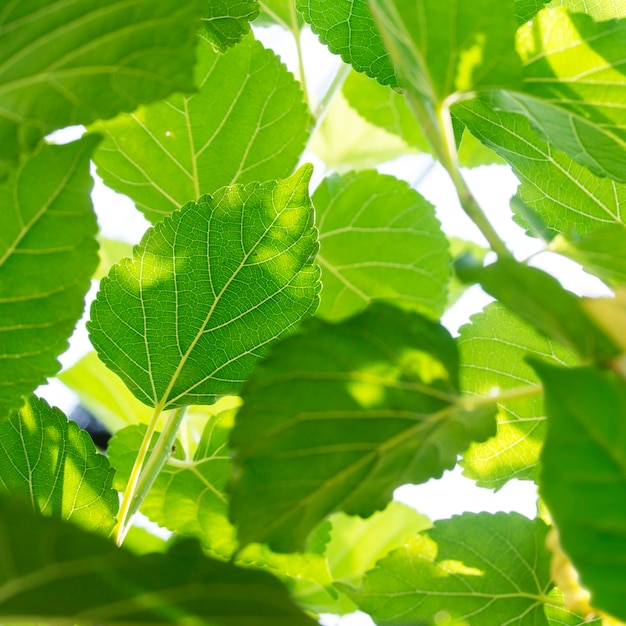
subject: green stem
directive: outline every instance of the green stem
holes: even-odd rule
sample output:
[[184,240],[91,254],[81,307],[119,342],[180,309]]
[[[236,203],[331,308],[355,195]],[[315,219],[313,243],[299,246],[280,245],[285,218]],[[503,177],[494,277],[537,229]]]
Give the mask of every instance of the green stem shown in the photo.
[[465,396],[459,399],[458,403],[465,410],[471,411],[483,406],[490,406],[496,404],[518,399],[531,397],[539,395],[543,392],[543,387],[539,384],[531,384],[504,390],[500,390],[496,393],[484,396]]
[[120,546],[131,526],[132,518],[139,509],[161,470],[171,455],[176,437],[186,412],[186,407],[181,407],[171,412],[162,431],[139,476],[128,506],[124,524],[117,535],[117,542]]
[[117,524],[114,530],[115,541],[119,547],[122,543],[127,530],[127,521],[130,515],[129,513],[135,494],[143,465],[147,455],[152,437],[155,432],[162,409],[161,405],[156,405],[145,433],[136,458],[126,487],[123,494],[119,512]]
[[297,15],[294,2],[290,0],[289,4],[291,23],[290,29],[294,37],[297,52],[300,80],[304,96],[304,101],[310,111],[311,106],[306,77],[304,63],[303,51],[301,43],[301,32],[298,25]]
[[342,87],[351,70],[349,65],[342,63],[332,81],[318,105],[314,113],[316,128],[320,126],[323,121],[328,110],[336,94]]

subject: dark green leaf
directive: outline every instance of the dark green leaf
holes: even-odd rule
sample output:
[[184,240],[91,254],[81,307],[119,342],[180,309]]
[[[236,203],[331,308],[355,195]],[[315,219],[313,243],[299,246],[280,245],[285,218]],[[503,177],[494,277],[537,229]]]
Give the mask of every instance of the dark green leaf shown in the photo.
[[592,592],[591,604],[623,621],[626,617],[624,565],[626,558],[626,382],[613,373],[594,368],[560,369],[533,359],[533,364],[544,384],[548,421],[547,437],[542,454],[541,493],[555,521],[563,548],[580,574],[582,585]]
[[157,2],[115,0],[104,4],[99,0],[83,0],[79,2],[28,0],[16,3],[4,0],[0,15],[0,159],[0,178],[22,153],[32,150],[42,137],[53,130],[74,124],[85,124],[112,117],[123,111],[130,111],[140,104],[164,98],[174,91],[189,91],[193,90],[192,71],[195,58],[195,34],[205,0],[161,0]]
[[469,129],[477,137],[510,163],[521,182],[518,192],[519,199],[540,217],[550,230],[584,236],[607,224],[623,222],[621,206],[626,200],[626,185],[596,176],[565,154],[539,138],[524,116],[495,110],[484,101],[474,100],[455,105],[453,112]]
[[430,626],[443,623],[524,626],[545,626],[549,623],[544,614],[543,604],[551,587],[548,550],[543,546],[548,528],[540,519],[530,520],[518,514],[467,514],[436,522],[434,528],[410,540],[406,545],[379,562],[374,570],[367,574],[360,589],[347,591],[361,609],[369,613],[380,626],[424,624]]
[[620,351],[613,342],[588,316],[581,306],[581,299],[563,288],[557,280],[541,270],[506,259],[501,259],[480,271],[480,284],[487,292],[548,337],[556,340],[579,355],[582,360],[587,361],[591,360],[602,363],[617,356]]
[[331,52],[340,55],[345,62],[352,65],[354,69],[376,79],[383,85],[390,84],[395,86],[396,80],[392,62],[385,48],[368,5],[368,0],[352,0],[348,2],[337,2],[333,0],[296,0],[296,6],[323,44],[327,45]]
[[228,187],[187,205],[149,230],[132,256],[114,267],[102,284],[92,308],[88,327],[92,343],[107,366],[119,375],[136,397],[158,411],[193,404],[210,404],[220,395],[234,393],[248,377],[257,360],[267,352],[270,343],[291,330],[301,319],[315,311],[318,303],[319,269],[312,263],[318,247],[308,187],[312,166],[305,166],[287,180]]
[[312,196],[318,217],[319,240],[321,248],[317,260],[322,269],[323,292],[318,316],[330,321],[339,321],[363,310],[370,302],[380,300],[391,301],[398,306],[417,310],[435,319],[442,314],[446,299],[446,286],[450,276],[450,258],[447,241],[435,216],[434,207],[406,183],[390,176],[369,171],[325,178]]
[[108,122],[94,125],[93,129],[103,134],[105,139],[94,157],[100,175],[108,186],[129,196],[153,223],[187,203],[227,185],[283,178],[292,174],[308,137],[310,117],[303,102],[300,87],[275,54],[249,36],[223,56],[215,52],[206,38],[200,36],[198,48],[200,58],[195,70],[198,92],[189,96],[179,94]]
[[[461,328],[458,343],[461,361],[461,390],[471,395],[487,395],[494,389],[505,391],[530,385],[540,386],[539,379],[524,358],[529,355],[536,355],[549,362],[561,365],[574,365],[578,363],[574,355],[560,345],[541,335],[498,303],[491,303],[480,313],[472,316],[471,323]],[[480,486],[495,489],[501,488],[509,480],[514,478],[536,480],[538,475],[539,456],[545,432],[545,412],[542,395],[538,393],[498,404],[498,431],[496,436],[483,443],[474,443],[463,455],[464,474],[477,481]]]
[[47,145],[31,158],[25,161],[0,186],[0,390],[0,418],[10,410],[20,408],[22,400],[60,368],[57,358],[67,348],[67,341],[83,312],[85,295],[98,262],[96,235],[97,225],[90,197],[93,182],[89,174],[89,158],[99,139],[92,137],[62,146]]
[[88,434],[68,419],[59,409],[51,407],[42,399],[32,395],[22,408],[11,415],[10,419],[0,423],[0,494],[24,497],[30,502],[35,511],[72,521],[90,531],[108,535],[113,528],[118,508],[118,493],[111,488],[113,472],[106,457],[98,453]]
[[493,409],[488,406],[468,413],[458,401],[457,358],[455,343],[444,328],[418,315],[382,304],[373,304],[361,314],[337,325],[311,319],[300,334],[281,342],[257,369],[243,391],[244,406],[240,409],[231,439],[238,468],[232,487],[231,512],[243,544],[262,540],[278,551],[299,550],[312,528],[334,510],[367,517],[387,504],[395,487],[408,482],[421,483],[456,465],[456,457],[473,440],[483,440],[493,434]]
[[315,622],[304,614],[293,604],[284,588],[276,578],[263,572],[256,572],[206,558],[196,543],[190,540],[178,542],[165,554],[135,555],[114,546],[111,542],[56,519],[43,518],[32,513],[20,503],[0,499],[0,551],[4,557],[0,563],[0,614],[5,622],[13,620],[73,624],[101,624],[125,626],[144,625],[164,626],[175,623],[202,624],[209,626],[314,626]]
[[249,23],[258,15],[260,8],[257,0],[208,0],[207,7],[202,19],[206,31],[210,40],[217,49],[222,52],[238,43],[244,35],[250,31]]

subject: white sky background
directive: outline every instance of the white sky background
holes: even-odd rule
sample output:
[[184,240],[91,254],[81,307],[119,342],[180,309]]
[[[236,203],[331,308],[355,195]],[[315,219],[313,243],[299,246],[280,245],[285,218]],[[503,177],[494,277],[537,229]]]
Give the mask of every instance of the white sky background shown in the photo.
[[[477,487],[474,482],[464,478],[458,466],[454,471],[445,473],[442,479],[421,485],[408,485],[396,490],[395,498],[415,507],[435,521],[467,511],[517,511],[531,518],[536,515],[536,486],[530,482],[513,480],[497,493]],[[444,170],[437,164],[432,168],[430,156],[410,155],[382,165],[379,170],[412,183],[420,179],[418,189],[435,207],[444,231],[449,235],[486,245],[485,241],[477,228],[462,210],[453,187]],[[541,243],[524,235],[523,230],[512,221],[508,201],[515,191],[518,181],[507,166],[487,166],[463,171],[466,180],[497,231],[518,259],[526,258],[542,249]],[[126,197],[118,195],[96,180],[93,196],[94,204],[103,236],[137,243],[149,224]],[[609,290],[597,279],[583,272],[577,264],[551,253],[542,253],[533,258],[532,264],[548,271],[558,278],[565,287],[578,294],[591,296],[610,295]],[[307,29],[302,37],[308,86],[314,100],[324,93],[340,65],[339,59],[328,52]],[[444,316],[442,321],[455,336],[460,326],[492,300],[477,286],[472,286]],[[292,36],[278,27],[256,30],[256,35],[266,46],[274,49],[293,73],[297,74],[297,56]],[[38,393],[69,414],[77,402],[76,396],[58,381],[54,381],[39,388]],[[91,349],[83,318],[71,340],[69,349],[61,358],[63,368],[69,367]],[[328,615],[322,623],[328,626],[361,626],[372,623],[366,615],[354,615],[340,619]],[[316,167],[313,182],[314,187],[324,175],[323,164],[314,155],[306,154],[302,161],[313,161]],[[82,130],[75,128],[56,134],[54,138],[60,142],[70,141],[80,136]],[[94,284],[88,298],[88,305],[94,296],[98,285]]]

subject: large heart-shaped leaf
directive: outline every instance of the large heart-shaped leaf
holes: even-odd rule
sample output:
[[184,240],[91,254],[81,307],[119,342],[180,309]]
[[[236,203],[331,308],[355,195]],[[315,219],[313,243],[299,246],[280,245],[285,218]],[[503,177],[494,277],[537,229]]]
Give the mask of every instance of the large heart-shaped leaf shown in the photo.
[[189,96],[179,94],[108,122],[94,125],[93,129],[104,135],[105,139],[94,157],[100,175],[108,186],[129,196],[151,221],[156,222],[184,204],[227,185],[282,178],[292,173],[308,137],[310,117],[303,102],[300,86],[274,53],[265,49],[250,36],[223,55],[216,52],[206,38],[201,36],[198,45],[199,60],[195,70],[198,92]]
[[217,396],[234,393],[249,375],[257,360],[267,352],[270,343],[293,329],[302,317],[314,312],[318,301],[319,271],[313,264],[317,243],[308,188],[312,168],[306,165],[287,180],[232,186],[188,204],[149,230],[131,258],[116,265],[104,280],[92,308],[88,328],[93,345],[106,365],[120,376],[139,400],[160,410],[193,404],[211,404]]
[[[462,391],[474,395],[486,395],[496,388],[502,391],[528,388],[529,394],[499,404],[497,435],[483,443],[474,443],[463,455],[464,474],[473,479],[482,487],[499,488],[512,478],[537,480],[539,457],[545,432],[545,411],[539,387],[539,379],[524,359],[530,355],[536,355],[549,362],[562,365],[575,365],[578,361],[572,353],[557,343],[541,335],[498,303],[491,303],[480,313],[472,316],[471,323],[461,328],[458,342],[461,362],[460,377]],[[538,389],[533,395],[532,385]]]
[[31,396],[22,408],[11,415],[10,419],[0,423],[0,494],[18,496],[28,499],[35,510],[46,515],[53,515],[80,525],[90,531],[108,535],[114,526],[118,507],[118,493],[111,488],[113,471],[106,457],[97,452],[88,434],[68,419],[59,409],[50,407],[43,399]]
[[436,522],[433,528],[408,541],[406,545],[382,560],[366,576],[359,590],[343,587],[362,610],[368,612],[380,626],[415,624],[434,626],[446,614],[450,623],[491,624],[507,624],[513,626],[548,626],[543,604],[549,600],[547,594],[552,586],[550,574],[550,554],[543,544],[549,527],[540,519],[530,520],[518,514],[467,514]]
[[323,274],[322,302],[317,314],[325,319],[336,321],[357,313],[373,301],[380,300],[390,301],[399,306],[418,310],[434,319],[441,316],[446,300],[446,288],[451,272],[448,245],[434,212],[434,207],[403,181],[373,172],[361,172],[327,177],[314,192],[313,199],[317,213],[321,249],[318,258]]
[[96,235],[97,225],[90,197],[93,182],[89,174],[89,158],[99,139],[92,137],[62,146],[47,145],[31,158],[22,163],[0,187],[0,329],[0,418],[13,409],[19,409],[23,399],[60,368],[57,358],[66,348],[68,339],[83,312],[85,295],[98,262]]
[[361,314],[335,326],[315,319],[308,322],[302,333],[280,343],[254,373],[243,391],[244,404],[238,413],[231,440],[238,466],[232,488],[231,510],[242,543],[265,541],[276,551],[299,550],[313,526],[335,510],[367,517],[390,502],[394,488],[408,482],[423,482],[454,466],[458,455],[473,440],[483,440],[494,433],[493,408],[488,404],[466,411],[458,395],[456,344],[444,328],[416,314],[376,302]]
[[195,541],[188,540],[175,543],[167,553],[138,556],[116,547],[109,541],[54,518],[44,518],[31,512],[21,503],[1,499],[0,504],[0,587],[0,613],[4,622],[94,624],[122,626],[161,626],[174,623],[192,623],[210,626],[239,626],[246,624],[265,626],[313,626],[317,623],[294,605],[283,585],[274,576],[206,558]]
[[205,0],[162,0],[158,2],[116,0],[104,4],[99,0],[83,0],[79,2],[29,0],[20,3],[3,2],[0,19],[0,178],[18,160],[20,153],[29,151],[50,131],[74,124],[85,124],[112,117],[122,111],[130,111],[140,104],[160,99],[175,91],[193,91],[193,74],[195,35]]

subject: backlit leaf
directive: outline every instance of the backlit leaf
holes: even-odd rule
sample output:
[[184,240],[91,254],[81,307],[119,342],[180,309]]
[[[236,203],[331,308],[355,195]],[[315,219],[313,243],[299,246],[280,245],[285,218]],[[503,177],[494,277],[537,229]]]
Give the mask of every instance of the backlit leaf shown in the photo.
[[467,514],[436,522],[433,528],[419,535],[378,563],[375,569],[368,573],[358,591],[345,589],[361,609],[369,613],[380,626],[419,624],[434,626],[446,618],[453,624],[507,624],[513,626],[545,626],[549,623],[544,614],[543,602],[552,585],[550,578],[549,554],[543,543],[549,527],[540,519],[530,520],[518,514]]
[[203,25],[210,40],[217,49],[222,52],[238,43],[244,35],[250,31],[249,23],[259,14],[259,5],[257,0],[208,0],[208,5],[202,18]]
[[96,236],[97,225],[90,197],[93,182],[89,174],[89,158],[99,139],[91,137],[62,146],[45,145],[37,154],[22,163],[0,187],[0,418],[10,410],[20,408],[23,399],[61,368],[56,358],[66,349],[68,339],[83,312],[85,295],[90,285],[90,278],[98,263]]
[[72,422],[57,408],[49,406],[46,401],[31,395],[23,407],[0,424],[0,494],[23,497],[28,500],[36,512],[72,521],[90,531],[108,535],[113,528],[118,508],[118,495],[111,487],[113,472],[106,457],[98,453],[89,435]]
[[450,276],[450,258],[447,241],[435,216],[434,207],[406,183],[395,178],[369,171],[328,177],[318,187],[313,196],[318,218],[320,250],[317,260],[322,269],[323,292],[318,316],[330,321],[339,321],[362,310],[372,301],[381,300],[389,301],[398,306],[419,310],[430,317],[437,318],[442,314],[446,299],[446,286]]
[[250,36],[223,55],[215,52],[206,38],[201,36],[198,43],[199,60],[194,71],[199,90],[190,96],[179,94],[105,123],[95,124],[92,129],[106,136],[94,158],[98,173],[109,187],[129,196],[149,220],[155,222],[205,193],[212,193],[226,185],[282,178],[292,174],[308,136],[309,115],[303,102],[299,85],[273,52],[266,50]]
[[[491,303],[480,313],[472,316],[471,323],[462,327],[458,341],[461,362],[460,377],[462,391],[472,395],[488,395],[494,388],[503,391],[531,385],[539,385],[540,381],[525,359],[528,355],[536,355],[548,362],[560,365],[574,365],[578,362],[573,354],[557,343],[543,336],[498,303]],[[498,430],[496,436],[483,443],[474,443],[463,455],[464,474],[483,487],[499,489],[511,478],[537,480],[539,456],[545,434],[545,411],[541,393],[498,404]]]
[[457,359],[455,343],[444,328],[416,314],[375,302],[361,314],[337,325],[311,319],[300,334],[281,342],[253,374],[243,391],[244,404],[238,414],[231,439],[238,468],[232,485],[231,514],[238,527],[240,542],[264,541],[277,551],[299,550],[312,528],[334,510],[367,517],[390,502],[393,489],[408,482],[418,483],[436,477],[455,465],[457,456],[473,440],[483,440],[493,434],[493,410],[489,405],[468,413],[458,404]]
[[626,609],[623,600],[626,595],[626,580],[623,575],[626,553],[626,382],[615,374],[590,367],[565,370],[536,361],[532,363],[544,383],[548,421],[548,429],[542,457],[541,493],[558,528],[561,545],[580,575],[582,585],[592,592],[591,605],[623,621],[626,617]]
[[554,339],[575,353],[583,360],[603,363],[617,356],[620,351],[615,343],[587,314],[582,305],[582,300],[571,292],[564,289],[556,279],[545,272],[536,268],[530,267],[510,259],[501,259],[479,271],[479,281],[484,290],[549,338]]
[[521,74],[521,64],[514,48],[516,25],[513,3],[506,0],[482,0],[471,2],[442,2],[438,0],[371,0],[372,11],[390,53],[403,86],[420,101],[427,110],[436,110],[452,95],[476,90],[517,85]]
[[526,119],[522,116],[495,110],[482,100],[474,100],[456,105],[453,110],[472,133],[510,163],[521,184],[517,192],[520,199],[542,218],[548,227],[555,231],[584,236],[607,224],[623,223],[622,206],[626,199],[626,186],[606,178],[598,177],[563,153],[539,138]]
[[312,168],[306,165],[287,180],[232,186],[188,204],[147,231],[132,257],[115,266],[101,285],[88,325],[91,341],[105,364],[121,377],[136,397],[158,411],[193,404],[211,404],[218,396],[235,393],[274,340],[293,329],[302,317],[314,312],[318,302],[319,270],[313,264],[317,243],[308,188]]
[[296,0],[296,6],[306,21],[323,44],[327,45],[331,52],[339,55],[358,72],[362,72],[384,84],[396,85],[396,79],[392,62],[379,33],[368,4],[368,0],[352,0],[348,2],[332,0]]
[[193,540],[180,541],[171,546],[167,553],[138,556],[116,546],[111,542],[56,519],[44,518],[32,513],[20,503],[2,499],[0,503],[0,551],[4,557],[0,562],[0,614],[4,621],[106,624],[122,626],[161,625],[176,623],[201,623],[210,626],[314,626],[315,622],[294,605],[282,584],[274,577],[264,572],[257,572],[207,558]]
[[572,14],[563,7],[541,11],[534,19],[519,30],[517,37],[517,49],[524,64],[523,89],[521,93],[500,94],[496,99],[498,106],[527,116],[535,128],[557,148],[566,152],[574,159],[601,176],[608,176],[626,183],[624,148],[626,144],[626,111],[623,106],[623,92],[626,87],[626,77],[622,71],[624,39],[626,35],[626,20],[595,21],[591,16],[580,13]]
[[205,0],[162,0],[158,2],[115,0],[104,4],[99,0],[83,0],[79,2],[29,0],[17,2],[1,2],[0,23],[0,162],[0,178],[18,159],[21,153],[30,151],[45,135],[58,128],[110,118],[123,111],[131,111],[140,104],[164,98],[173,91],[193,91],[192,70],[195,58],[195,34]]

